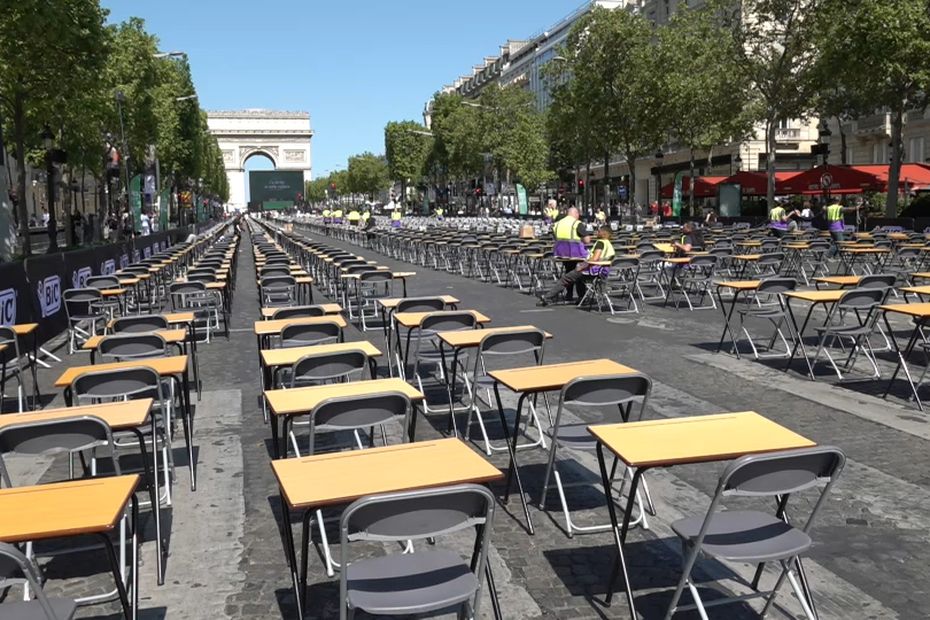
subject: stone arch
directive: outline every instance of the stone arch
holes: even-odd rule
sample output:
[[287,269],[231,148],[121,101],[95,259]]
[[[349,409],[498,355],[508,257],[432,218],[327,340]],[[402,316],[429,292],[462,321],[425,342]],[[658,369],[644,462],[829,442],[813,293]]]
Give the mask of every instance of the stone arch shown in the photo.
[[278,147],[264,147],[240,146],[239,151],[240,159],[239,168],[244,169],[247,160],[254,156],[264,156],[270,159],[275,169],[279,169],[278,152]]

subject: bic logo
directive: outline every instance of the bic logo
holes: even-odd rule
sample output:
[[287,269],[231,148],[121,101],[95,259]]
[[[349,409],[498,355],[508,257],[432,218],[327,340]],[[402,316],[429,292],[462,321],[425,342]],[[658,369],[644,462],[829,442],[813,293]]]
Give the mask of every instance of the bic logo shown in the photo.
[[145,247],[143,250],[143,254],[146,259],[150,257],[151,255],[151,247]]
[[108,275],[114,273],[116,269],[115,259],[109,259],[101,263],[101,270],[100,268],[101,275]]
[[138,250],[133,250],[132,257],[133,262],[136,263],[140,261],[140,254]]
[[42,315],[43,319],[58,312],[61,307],[61,278],[57,276],[50,276],[40,281],[37,290]]
[[72,273],[72,282],[74,288],[85,288],[87,279],[92,275],[92,269],[89,267],[82,267]]
[[16,291],[12,288],[0,290],[0,325],[7,326],[13,326],[16,322]]
[[129,266],[129,258],[128,254],[121,254],[119,259],[120,269],[124,269]]

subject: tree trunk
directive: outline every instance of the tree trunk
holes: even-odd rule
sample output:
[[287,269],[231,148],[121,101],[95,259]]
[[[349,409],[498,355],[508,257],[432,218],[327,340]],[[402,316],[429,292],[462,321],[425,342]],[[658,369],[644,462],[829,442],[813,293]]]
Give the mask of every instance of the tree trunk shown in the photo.
[[771,209],[774,205],[775,189],[775,165],[776,157],[775,150],[776,146],[775,133],[776,120],[770,119],[766,121],[765,133],[766,131],[767,163],[767,209]]
[[14,96],[13,115],[14,139],[16,151],[17,165],[17,210],[19,218],[19,231],[21,239],[23,256],[31,256],[31,240],[30,236],[26,200],[25,140],[25,132],[24,103],[22,93],[18,93]]
[[604,199],[603,201],[605,206],[605,209],[609,210],[609,165],[610,153],[605,151],[604,158],[604,177],[603,181]]
[[848,165],[847,146],[847,136],[843,127],[843,123],[841,118],[838,115],[836,118],[841,140],[841,156],[840,160],[842,165]]
[[62,192],[62,204],[63,220],[65,232],[65,243],[67,247],[71,248],[75,246],[74,229],[72,218],[72,198],[73,196],[70,190],[71,180],[71,171],[70,167],[63,167],[60,192]]
[[586,165],[584,192],[584,196],[583,201],[584,211],[587,211],[588,206],[589,202],[589,198],[591,191],[590,185],[591,169],[591,161],[589,160]]
[[688,207],[689,218],[694,216],[694,204],[696,180],[695,177],[695,171],[694,150],[693,147],[689,149],[689,184]]
[[[636,171],[635,167],[637,159],[635,156],[627,156],[627,163],[629,171],[628,198],[628,202],[631,207],[635,205],[636,181]],[[635,209],[632,210],[635,214]]]
[[903,103],[894,113],[892,120],[891,151],[892,149],[888,183],[888,193],[886,203],[886,217],[897,217],[897,212],[899,181],[901,162],[902,139],[904,122],[905,107]]
[[0,263],[12,260],[16,250],[16,241],[17,235],[16,231],[17,219],[8,191],[10,187],[9,168],[9,162],[2,132],[2,118],[0,118],[0,168],[4,173],[0,180]]

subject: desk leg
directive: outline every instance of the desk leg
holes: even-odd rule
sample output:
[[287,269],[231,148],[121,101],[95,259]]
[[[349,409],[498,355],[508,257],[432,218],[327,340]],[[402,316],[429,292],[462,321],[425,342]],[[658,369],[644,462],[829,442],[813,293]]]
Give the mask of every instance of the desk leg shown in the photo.
[[898,359],[898,363],[893,374],[888,383],[883,398],[887,398],[893,384],[900,370],[903,370],[906,378],[910,386],[919,410],[923,412],[923,407],[918,393],[917,386],[914,385],[907,363],[907,359],[913,350],[920,335],[922,324],[918,322],[913,331],[903,352],[899,348],[896,337],[888,320],[887,313],[883,313],[883,320],[886,326],[888,335]]
[[[453,357],[451,370],[447,374],[447,379],[446,383],[449,406],[449,420],[447,434],[455,431],[455,435],[458,436],[457,428],[454,417],[455,411],[454,400],[455,388],[457,376],[457,363],[460,349],[457,347],[453,349]],[[445,370],[445,355],[444,346],[440,345],[441,362]],[[465,429],[464,434],[467,439],[468,429]]]
[[729,312],[725,309],[725,305],[721,293],[721,287],[717,287],[717,295],[721,310],[724,316],[725,322],[725,327],[718,344],[717,354],[721,351],[726,336],[728,333],[732,341],[733,350],[738,360],[740,355],[738,348],[736,336],[733,334],[730,322],[737,306],[740,290],[734,290],[734,295],[730,307]]
[[285,550],[292,581],[298,618],[303,618],[303,596],[300,587],[301,585],[298,572],[296,553],[294,545],[294,539],[289,508],[284,497],[283,490],[279,489],[281,504],[283,526],[285,541]]
[[120,600],[124,615],[127,620],[135,620],[138,606],[138,502],[134,495],[131,498],[131,540],[133,564],[130,576],[130,586],[132,590],[132,600],[123,579],[120,562],[109,535],[105,533],[100,535],[103,541],[105,550],[109,561],[116,586],[117,593]]
[[627,599],[632,619],[636,620],[635,604],[634,600],[623,548],[636,495],[636,490],[642,470],[637,469],[632,479],[622,530],[618,525],[617,515],[612,496],[611,478],[608,472],[604,458],[602,445],[599,441],[596,447],[598,460],[613,534],[617,550],[617,558],[613,565],[605,597],[605,604],[610,606],[613,595],[613,587],[619,572],[622,572]]
[[37,375],[38,353],[38,336],[37,338],[38,328],[33,331],[32,357],[31,368],[31,373],[33,381],[33,392],[34,400],[32,409],[37,411],[39,409],[40,401],[40,396]]
[[193,323],[188,323],[188,337],[190,344],[190,349],[193,367],[195,385],[198,396],[198,401],[200,401],[202,397],[201,384],[199,374],[199,364],[197,354],[196,338],[193,329]]
[[814,380],[813,368],[812,368],[803,343],[803,336],[810,319],[815,308],[815,304],[811,304],[804,321],[799,330],[796,319],[789,300],[785,300],[789,316],[796,338],[795,345],[785,367],[785,371],[789,370],[799,348],[806,362],[811,380]]
[[192,436],[193,434],[193,414],[190,396],[189,378],[186,368],[182,375],[182,397],[184,401],[185,414],[182,418],[182,423],[186,441],[189,461],[191,484],[191,491],[196,491],[196,465],[194,457]]
[[516,479],[517,488],[526,520],[529,534],[534,535],[535,533],[528,507],[516,459],[516,436],[519,426],[520,414],[525,395],[521,394],[519,398],[515,415],[516,419],[514,438],[511,439],[499,391],[499,384],[495,381],[494,388],[495,397],[509,455],[510,461],[504,494],[503,503],[508,503],[512,479]]
[[149,492],[151,505],[155,520],[156,534],[156,571],[157,585],[161,586],[164,582],[163,558],[164,554],[163,540],[161,534],[161,526],[158,459],[157,436],[157,426],[154,414],[150,414],[152,441],[154,475],[149,470],[148,458],[144,438],[139,430],[135,428],[131,431],[136,435],[140,448],[140,453],[143,464],[143,472],[146,478]]

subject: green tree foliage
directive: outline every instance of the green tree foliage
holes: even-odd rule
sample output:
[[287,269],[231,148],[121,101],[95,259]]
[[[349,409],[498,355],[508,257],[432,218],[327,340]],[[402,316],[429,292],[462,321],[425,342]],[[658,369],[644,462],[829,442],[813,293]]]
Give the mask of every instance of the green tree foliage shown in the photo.
[[448,178],[461,181],[477,177],[482,174],[483,164],[479,113],[477,109],[463,104],[463,98],[456,94],[437,93],[434,97],[433,102],[431,129],[435,137],[433,151],[431,155],[436,164],[444,169]]
[[425,174],[427,160],[432,149],[433,138],[425,127],[413,121],[388,122],[385,128],[385,154],[391,180],[400,182],[402,186],[402,195],[406,196],[406,187],[409,182],[418,183]]
[[368,152],[359,155],[350,157],[348,161],[347,179],[349,192],[364,194],[373,199],[376,194],[388,188],[390,181],[387,164],[384,158]]
[[[690,9],[682,4],[668,24],[658,31],[657,61],[662,96],[660,102],[664,117],[669,124],[671,134],[676,141],[689,149],[690,179],[695,177],[695,151],[704,151],[710,161],[714,146],[742,140],[751,133],[753,123],[748,113],[748,84],[739,61],[739,50],[732,31],[722,27],[719,13],[712,8]],[[689,203],[693,214],[694,192],[689,192]]]
[[[891,165],[885,209],[888,216],[897,216],[900,166],[903,154],[902,134],[910,109],[922,110],[927,106],[930,87],[930,7],[926,0],[826,0],[819,22],[822,51],[821,66],[827,87],[824,91],[842,93],[852,109],[852,114],[869,114],[884,111],[891,113]],[[836,99],[825,98],[827,112],[834,112],[839,105]]]
[[[18,164],[17,190],[19,223],[24,255],[31,253],[26,205],[26,177],[23,163],[29,150],[40,146],[38,135],[43,125],[48,124],[55,130],[65,133],[69,138],[85,135],[86,127],[70,131],[79,102],[94,85],[106,54],[104,23],[106,13],[95,0],[22,0],[4,3],[0,19],[0,119],[5,123],[6,135],[11,136]],[[69,127],[63,127],[59,124],[67,120]]]

